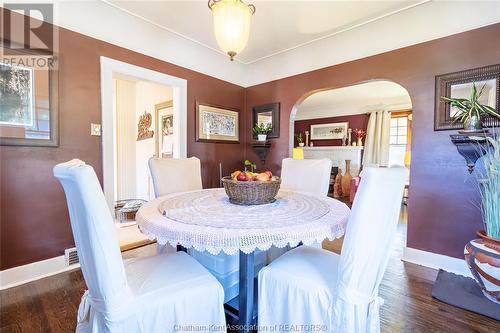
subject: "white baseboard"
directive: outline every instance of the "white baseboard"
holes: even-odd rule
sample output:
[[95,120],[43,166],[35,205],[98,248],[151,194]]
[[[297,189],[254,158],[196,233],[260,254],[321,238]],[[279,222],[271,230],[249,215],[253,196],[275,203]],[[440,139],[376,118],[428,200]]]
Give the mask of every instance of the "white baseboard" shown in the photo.
[[22,284],[36,280],[80,267],[79,263],[68,266],[65,265],[65,257],[63,255],[56,257],[24,265],[1,271],[0,272],[0,290],[11,288]]
[[403,255],[402,260],[408,262],[419,265],[429,267],[435,269],[442,269],[449,272],[461,275],[468,277],[473,277],[464,259],[460,259],[443,255],[425,251],[407,247],[405,247],[403,251]]
[[[0,290],[11,288],[19,285],[80,267],[80,265],[76,264],[69,266],[65,266],[65,260],[64,255],[41,261],[0,271]],[[469,269],[464,260],[411,248],[405,247],[403,251],[403,255],[402,260],[408,262],[423,266],[429,267],[435,269],[442,269],[446,271],[465,276],[472,277]]]

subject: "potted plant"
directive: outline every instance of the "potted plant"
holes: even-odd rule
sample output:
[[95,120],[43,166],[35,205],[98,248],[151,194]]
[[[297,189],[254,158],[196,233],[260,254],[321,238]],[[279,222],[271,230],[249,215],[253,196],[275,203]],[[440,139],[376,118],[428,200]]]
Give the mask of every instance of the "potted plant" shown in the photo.
[[296,138],[299,145],[299,147],[304,147],[304,139],[303,134],[302,132],[298,132],[300,133],[296,134]]
[[266,124],[262,123],[260,125],[258,124],[255,125],[253,129],[254,134],[256,134],[258,138],[258,141],[266,141],[267,139],[267,134],[271,132],[272,130],[272,124],[270,123]]
[[353,132],[355,135],[357,139],[357,143],[355,144],[358,146],[363,146],[363,144],[362,140],[366,135],[366,131],[362,129],[354,129]]
[[449,103],[451,108],[452,107],[456,108],[457,112],[452,117],[453,122],[459,121],[463,122],[464,131],[469,132],[475,132],[482,131],[482,121],[484,117],[488,115],[500,118],[500,116],[494,108],[480,103],[479,100],[483,93],[486,84],[478,91],[475,83],[473,83],[470,97],[469,99],[461,98],[441,97],[445,103]]
[[476,178],[480,189],[484,230],[478,231],[477,234],[480,238],[470,241],[466,246],[464,252],[466,261],[471,271],[473,276],[480,287],[484,295],[490,300],[496,303],[500,304],[500,135],[498,132],[495,136],[486,138],[490,144],[486,149],[486,153],[483,159],[484,168],[480,171],[476,170]]

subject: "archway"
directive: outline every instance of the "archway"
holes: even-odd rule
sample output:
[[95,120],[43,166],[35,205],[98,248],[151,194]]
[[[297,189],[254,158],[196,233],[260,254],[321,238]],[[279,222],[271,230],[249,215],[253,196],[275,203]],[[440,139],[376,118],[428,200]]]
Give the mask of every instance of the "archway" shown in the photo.
[[[341,88],[327,89],[305,93],[294,106],[290,115],[290,124],[289,149],[291,155],[293,148],[298,146],[297,134],[302,132],[305,143],[303,151],[305,158],[330,158],[333,164],[331,184],[329,195],[334,196],[334,180],[339,170],[343,169],[343,178],[345,175],[346,159],[350,160],[350,174],[356,179],[363,164],[364,146],[353,146],[356,140],[352,132],[352,141],[347,139],[349,133],[347,129],[361,129],[367,131],[369,120],[373,113],[381,114],[384,110],[387,117],[385,135],[387,139],[387,162],[379,164],[383,166],[398,165],[410,166],[411,146],[412,104],[409,92],[402,86],[389,80],[372,80]],[[399,240],[398,252],[406,246],[407,205],[409,182],[408,178],[401,214],[399,230]],[[351,205],[355,192],[349,189],[349,193],[337,198]],[[335,134],[332,129],[339,130],[340,137]],[[325,130],[332,135],[320,134]],[[312,140],[314,146],[309,146]]]

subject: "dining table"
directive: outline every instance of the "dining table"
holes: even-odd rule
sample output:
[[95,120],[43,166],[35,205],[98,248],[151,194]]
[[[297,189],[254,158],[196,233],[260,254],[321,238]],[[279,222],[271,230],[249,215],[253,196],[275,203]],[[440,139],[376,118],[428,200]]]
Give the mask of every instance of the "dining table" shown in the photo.
[[241,332],[249,332],[256,328],[257,318],[255,287],[254,254],[257,250],[266,251],[272,247],[281,248],[291,248],[301,245],[319,244],[325,239],[333,240],[344,235],[350,211],[347,205],[338,200],[325,196],[320,196],[294,191],[280,189],[273,203],[245,206],[231,203],[223,188],[215,188],[175,193],[162,196],[142,205],[136,216],[139,229],[152,240],[156,240],[159,245],[169,244],[216,255],[222,252],[228,255],[239,255],[239,294],[237,302],[237,330]]

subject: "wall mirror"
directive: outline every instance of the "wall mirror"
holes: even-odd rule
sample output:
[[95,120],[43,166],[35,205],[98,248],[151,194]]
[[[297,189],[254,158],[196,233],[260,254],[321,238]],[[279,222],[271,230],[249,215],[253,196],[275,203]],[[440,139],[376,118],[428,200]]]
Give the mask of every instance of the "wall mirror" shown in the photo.
[[[457,98],[469,98],[473,82],[479,90],[484,86],[483,92],[480,98],[481,103],[492,107],[499,111],[500,103],[500,64],[489,66],[453,73],[436,76],[435,111],[435,121],[434,130],[444,130],[461,129],[463,125],[461,122],[453,122],[452,118],[456,112],[448,103],[442,102],[441,96]],[[500,127],[500,119],[492,117],[486,117],[483,121],[483,127]]]
[[[272,126],[272,132],[267,135],[268,138],[279,138],[280,122],[280,103],[272,103],[253,107],[253,128],[257,124],[264,124],[266,125],[270,123]],[[257,136],[254,134],[254,139]]]

